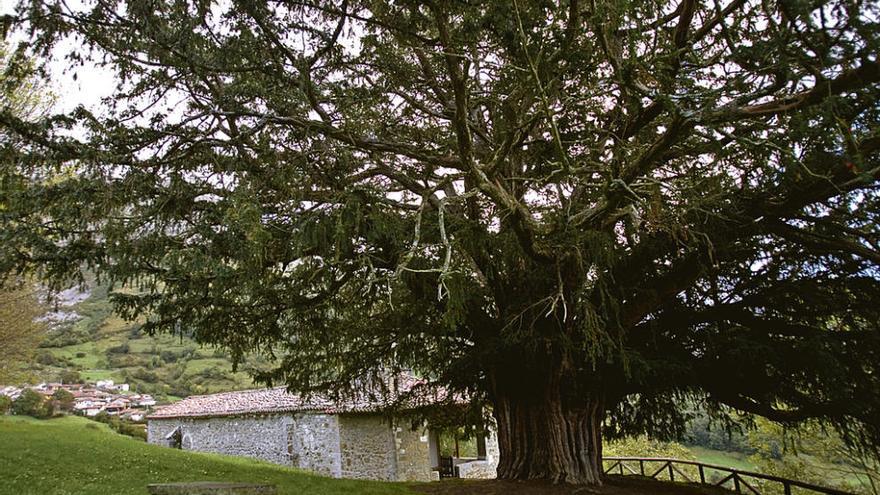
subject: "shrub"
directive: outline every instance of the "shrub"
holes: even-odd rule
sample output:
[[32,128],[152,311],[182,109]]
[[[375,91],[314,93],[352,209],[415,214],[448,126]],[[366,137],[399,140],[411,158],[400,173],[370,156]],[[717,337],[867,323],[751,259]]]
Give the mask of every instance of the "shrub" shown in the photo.
[[139,393],[145,394],[158,395],[165,393],[162,383],[153,384],[144,382],[136,382],[135,385]]
[[45,350],[38,353],[35,358],[36,362],[43,365],[51,366],[55,366],[59,364],[57,359],[51,351],[45,351]]
[[112,355],[108,355],[108,368],[114,369],[135,367],[141,365],[142,361],[135,355],[127,354],[114,354]]
[[691,451],[679,443],[673,442],[668,442],[651,439],[643,435],[635,437],[629,437],[621,439],[616,439],[606,442],[603,448],[603,455],[611,457],[619,456],[624,457],[641,457],[672,458],[686,460],[694,460],[695,456]]
[[705,413],[697,413],[688,426],[688,430],[685,436],[684,443],[690,445],[695,445],[717,450],[750,454],[755,452],[754,448],[749,445],[746,435],[738,429],[725,428],[723,424],[714,421]]
[[184,379],[174,383],[170,383],[170,389],[169,393],[176,396],[181,397],[186,397],[194,394],[193,388],[193,384],[188,380]]
[[78,384],[83,383],[83,379],[78,371],[70,370],[65,370],[61,372],[59,377],[62,383],[71,384]]
[[50,417],[54,414],[54,410],[51,404],[44,400],[43,396],[37,392],[31,389],[25,389],[19,397],[12,403],[12,413],[18,415],[24,415],[42,419]]
[[127,354],[131,351],[127,340],[120,345],[108,348],[106,352],[107,352],[109,358],[109,354]]
[[193,377],[197,383],[201,383],[207,380],[224,380],[228,378],[228,373],[222,369],[216,366],[212,366],[203,369],[196,373]]
[[72,393],[68,391],[63,389],[59,389],[53,393],[52,398],[53,402],[53,406],[59,410],[63,411],[68,412],[72,410],[74,405],[75,399]]
[[170,379],[175,381],[181,379],[185,373],[187,366],[186,362],[179,362],[169,370],[168,375]]
[[146,429],[143,424],[139,424],[117,420],[117,425],[115,428],[119,433],[145,441],[147,440],[147,434]]
[[82,358],[86,357],[87,354],[84,352],[78,352],[75,354],[76,358]]
[[50,333],[49,336],[40,343],[40,348],[64,347],[89,342],[91,339],[91,333],[86,329],[79,325],[63,325]]
[[174,363],[178,360],[178,356],[174,351],[168,350],[163,350],[160,354],[160,358],[166,363]]
[[111,427],[110,428],[119,433],[125,435],[145,441],[147,440],[147,435],[146,430],[143,424],[126,421],[102,411],[91,419],[106,424]]
[[187,359],[191,359],[195,357],[198,350],[197,347],[193,346],[188,346],[181,352],[181,357]]
[[13,402],[10,397],[4,395],[0,395],[0,414],[7,414],[11,410]]
[[439,436],[439,444],[438,446],[441,456],[454,456],[456,453],[456,443],[458,450],[458,455],[462,457],[476,457],[478,454],[476,438],[469,438],[464,435],[464,431],[459,429],[448,431],[444,431]]
[[158,375],[155,372],[149,371],[143,368],[138,368],[131,372],[129,376],[134,379],[148,383],[156,383],[159,379]]

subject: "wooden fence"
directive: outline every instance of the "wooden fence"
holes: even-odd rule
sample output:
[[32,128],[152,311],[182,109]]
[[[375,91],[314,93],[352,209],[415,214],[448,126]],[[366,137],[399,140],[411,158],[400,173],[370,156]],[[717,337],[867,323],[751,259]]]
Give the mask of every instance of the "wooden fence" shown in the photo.
[[[660,476],[671,481],[682,480],[689,482],[732,488],[738,493],[750,493],[754,495],[762,495],[759,488],[755,486],[754,479],[763,480],[777,483],[781,485],[785,495],[792,495],[792,487],[796,487],[813,492],[831,495],[853,495],[848,492],[819,486],[799,481],[717,465],[693,461],[668,458],[609,457],[603,457],[605,474],[612,474],[616,469],[619,475],[631,474],[644,476],[656,479]],[[717,481],[707,479],[707,473],[710,469],[727,475]],[[699,479],[692,479],[693,473],[689,476],[680,466],[696,466]]]

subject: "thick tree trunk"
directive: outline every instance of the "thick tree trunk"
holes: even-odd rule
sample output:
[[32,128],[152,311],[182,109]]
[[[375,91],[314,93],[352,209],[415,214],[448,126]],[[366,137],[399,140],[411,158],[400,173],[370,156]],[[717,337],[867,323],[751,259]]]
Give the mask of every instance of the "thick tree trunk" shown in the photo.
[[496,394],[493,412],[497,423],[500,457],[497,474],[499,479],[539,479],[559,483],[601,485],[602,467],[602,449],[600,428],[604,412],[602,400],[578,400],[576,405],[569,404],[560,397],[559,390],[545,389],[543,393],[527,398],[521,394],[511,397]]

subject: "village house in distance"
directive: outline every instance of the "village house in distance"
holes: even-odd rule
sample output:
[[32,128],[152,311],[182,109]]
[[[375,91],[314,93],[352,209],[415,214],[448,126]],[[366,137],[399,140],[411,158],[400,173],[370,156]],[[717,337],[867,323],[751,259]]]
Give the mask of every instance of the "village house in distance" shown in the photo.
[[184,449],[252,457],[284,465],[296,467],[333,477],[399,481],[436,481],[442,474],[467,478],[495,478],[498,459],[498,445],[494,433],[478,440],[478,456],[474,459],[440,458],[438,433],[428,426],[412,431],[412,420],[402,416],[391,420],[381,413],[383,406],[376,398],[339,402],[313,397],[306,400],[281,388],[241,391],[189,397],[176,403],[160,407],[148,417],[148,442]]
[[93,384],[85,384],[43,383],[21,387],[9,386],[0,386],[0,395],[4,395],[13,400],[17,399],[25,389],[30,389],[49,399],[57,390],[67,390],[73,397],[72,412],[84,416],[93,417],[102,413],[137,422],[142,421],[148,412],[158,403],[151,395],[131,392],[128,383],[117,384],[112,380],[99,380]]

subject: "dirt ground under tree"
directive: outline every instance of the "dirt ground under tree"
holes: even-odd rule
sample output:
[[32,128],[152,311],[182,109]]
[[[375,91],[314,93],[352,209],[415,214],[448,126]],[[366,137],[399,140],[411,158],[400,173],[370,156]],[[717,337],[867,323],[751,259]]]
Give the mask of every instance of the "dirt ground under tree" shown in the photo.
[[599,487],[592,487],[565,485],[554,485],[542,482],[487,480],[452,480],[414,486],[414,491],[430,495],[729,495],[736,493],[722,488],[696,484],[676,483],[633,476],[613,476],[607,476],[603,485]]

